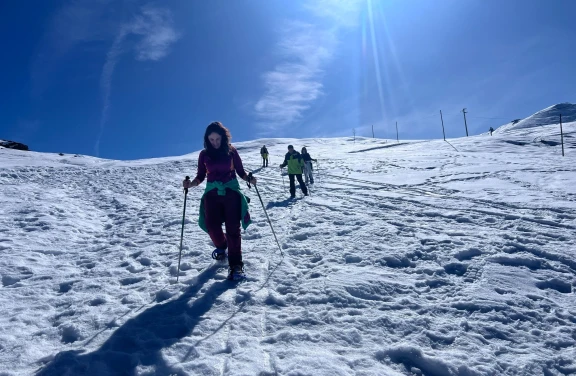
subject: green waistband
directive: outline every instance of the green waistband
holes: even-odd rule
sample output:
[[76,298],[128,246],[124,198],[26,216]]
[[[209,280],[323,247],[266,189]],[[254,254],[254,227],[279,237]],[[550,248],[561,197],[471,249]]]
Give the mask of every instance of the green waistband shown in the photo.
[[240,191],[240,187],[239,183],[237,179],[233,179],[225,183],[223,183],[219,181],[209,182],[207,182],[204,194],[214,189],[218,189],[218,195],[224,196],[226,193],[226,188],[228,188],[235,191]]

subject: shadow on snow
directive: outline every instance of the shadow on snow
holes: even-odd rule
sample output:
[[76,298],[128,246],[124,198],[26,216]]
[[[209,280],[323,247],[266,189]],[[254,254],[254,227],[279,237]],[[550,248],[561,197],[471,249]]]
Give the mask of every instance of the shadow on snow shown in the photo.
[[295,198],[288,198],[284,200],[280,201],[269,201],[266,206],[266,210],[276,207],[287,207],[296,202],[302,199],[302,197],[299,197]]
[[83,350],[64,351],[57,354],[52,361],[37,371],[36,375],[44,376],[81,375],[134,375],[137,366],[155,366],[155,374],[184,375],[180,370],[174,369],[166,363],[161,354],[161,350],[175,344],[181,339],[191,334],[194,328],[211,308],[218,297],[227,290],[235,286],[228,281],[214,282],[202,296],[189,305],[189,300],[198,293],[204,284],[215,276],[218,266],[216,265],[207,269],[197,276],[196,284],[189,287],[178,299],[162,304],[158,304],[144,311],[128,321],[116,330],[106,342],[97,350],[83,355]]

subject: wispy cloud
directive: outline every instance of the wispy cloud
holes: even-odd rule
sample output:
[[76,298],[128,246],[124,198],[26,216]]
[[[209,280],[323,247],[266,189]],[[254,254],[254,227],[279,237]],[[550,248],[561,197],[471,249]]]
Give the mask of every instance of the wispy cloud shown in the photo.
[[278,53],[283,61],[275,66],[273,70],[263,73],[264,93],[254,106],[255,114],[259,121],[260,127],[269,131],[274,131],[301,118],[303,114],[323,93],[322,79],[324,75],[326,66],[332,59],[338,45],[338,35],[341,28],[354,25],[358,7],[358,1],[318,0],[304,4],[305,8],[315,17],[327,18],[327,22],[323,22],[324,27],[320,27],[315,24],[296,21],[287,21],[280,31],[280,40],[278,44]]
[[318,30],[312,25],[299,22],[292,22],[287,24],[282,32],[283,37],[279,45],[279,51],[285,61],[277,65],[274,70],[263,74],[264,85],[266,89],[264,94],[255,105],[255,109],[259,118],[269,126],[274,127],[279,127],[297,120],[305,110],[309,108],[311,103],[322,94],[322,84],[320,80],[323,73],[323,66],[332,56],[336,40],[331,33]]
[[323,17],[330,20],[336,28],[345,27],[352,27],[357,25],[359,20],[360,4],[366,0],[312,0],[305,4],[305,8],[314,14],[320,17]]
[[171,12],[166,9],[148,5],[140,6],[137,2],[130,0],[70,0],[55,13],[48,26],[31,71],[33,86],[32,92],[34,96],[40,96],[53,79],[52,74],[61,59],[79,46],[89,46],[99,48],[103,46],[110,46],[105,53],[105,61],[100,76],[100,89],[102,97],[102,108],[99,133],[94,148],[96,155],[99,155],[100,143],[110,108],[110,96],[112,88],[112,78],[117,63],[123,54],[130,54],[138,61],[157,61],[168,55],[171,45],[180,37],[174,27]]
[[171,14],[169,10],[149,7],[143,7],[142,14],[137,16],[133,22],[127,26],[127,30],[136,35],[142,36],[141,41],[135,46],[136,55],[136,59],[140,61],[150,60],[155,61],[159,60],[168,54],[170,45],[174,43],[180,36],[173,27],[173,23]]
[[133,47],[136,60],[141,61],[157,61],[168,55],[170,46],[179,38],[179,34],[174,30],[171,14],[168,10],[146,6],[141,9],[139,14],[136,15],[131,21],[121,24],[106,57],[100,79],[100,85],[102,93],[103,106],[102,108],[99,133],[95,145],[95,152],[97,156],[99,155],[100,143],[108,117],[110,106],[110,96],[112,88],[112,79],[116,64],[123,53],[132,49],[129,43],[127,42],[128,36],[134,35],[141,38]]

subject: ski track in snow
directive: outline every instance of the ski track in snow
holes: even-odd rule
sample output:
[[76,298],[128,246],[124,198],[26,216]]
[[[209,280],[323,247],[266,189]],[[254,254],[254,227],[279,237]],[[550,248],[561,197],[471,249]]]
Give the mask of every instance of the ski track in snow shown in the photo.
[[[0,375],[114,375],[125,374],[152,375],[576,375],[576,247],[576,162],[574,143],[568,145],[566,158],[559,157],[559,147],[536,142],[533,128],[523,132],[449,140],[452,147],[441,141],[394,144],[376,139],[271,139],[236,144],[247,168],[256,172],[259,190],[285,255],[282,259],[254,189],[246,189],[254,222],[243,234],[243,249],[248,280],[237,284],[226,281],[226,265],[209,259],[213,244],[197,225],[197,210],[203,188],[189,190],[180,283],[175,283],[184,198],[179,185],[184,175],[195,175],[197,153],[175,158],[126,162],[1,150],[0,169],[0,271],[2,283],[0,290]],[[288,176],[282,177],[278,168],[288,143],[308,147],[313,157],[320,160],[309,196],[288,200]],[[270,167],[260,169],[258,149],[265,142],[271,153]],[[539,137],[549,139],[555,128],[541,127]]]

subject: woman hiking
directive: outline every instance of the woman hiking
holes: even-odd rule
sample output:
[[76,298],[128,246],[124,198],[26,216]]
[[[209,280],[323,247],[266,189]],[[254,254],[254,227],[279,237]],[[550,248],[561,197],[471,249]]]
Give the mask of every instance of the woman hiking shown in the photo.
[[312,161],[318,161],[315,159],[311,158],[310,154],[307,151],[306,147],[301,148],[301,155],[304,162],[304,171],[305,183],[307,186],[310,181],[310,184],[314,184],[314,180],[312,171],[313,171],[312,165]]
[[[200,208],[199,226],[208,233],[216,248],[212,253],[212,257],[217,260],[224,260],[228,249],[229,272],[228,280],[239,280],[245,278],[241,250],[241,225],[245,230],[251,222],[246,197],[242,194],[236,174],[246,181],[250,179],[244,170],[242,161],[237,151],[231,144],[231,133],[219,122],[212,122],[206,129],[204,137],[204,149],[199,153],[197,175],[192,181],[184,180],[183,184],[184,188],[197,187],[206,177],[207,181],[205,190],[201,199]],[[252,177],[250,184],[256,184],[256,178]],[[225,235],[222,229],[222,223],[225,223]]]

